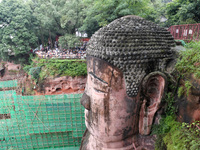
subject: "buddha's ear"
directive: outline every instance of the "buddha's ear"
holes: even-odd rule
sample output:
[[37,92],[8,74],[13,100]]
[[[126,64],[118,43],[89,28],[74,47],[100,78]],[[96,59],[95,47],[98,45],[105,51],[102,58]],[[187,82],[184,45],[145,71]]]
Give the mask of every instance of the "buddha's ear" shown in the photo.
[[164,95],[167,79],[165,75],[163,73],[159,72],[152,72],[146,76],[142,82],[142,90],[144,97],[140,111],[139,130],[140,134],[145,135],[146,135],[150,134],[151,128],[154,118],[155,114],[159,108],[160,106],[161,100]]

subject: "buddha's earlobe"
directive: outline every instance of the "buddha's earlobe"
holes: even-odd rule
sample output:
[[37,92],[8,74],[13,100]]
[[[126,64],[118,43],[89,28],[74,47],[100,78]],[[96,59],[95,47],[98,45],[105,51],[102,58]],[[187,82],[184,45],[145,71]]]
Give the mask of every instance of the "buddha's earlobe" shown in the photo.
[[151,128],[153,122],[154,116],[158,109],[159,109],[162,98],[164,95],[164,93],[166,85],[166,77],[163,73],[159,72],[154,72],[152,73],[151,73],[144,78],[142,86],[142,90],[144,95],[144,99],[142,103],[142,105],[140,111],[139,130],[140,134],[145,135],[146,135],[150,134]]

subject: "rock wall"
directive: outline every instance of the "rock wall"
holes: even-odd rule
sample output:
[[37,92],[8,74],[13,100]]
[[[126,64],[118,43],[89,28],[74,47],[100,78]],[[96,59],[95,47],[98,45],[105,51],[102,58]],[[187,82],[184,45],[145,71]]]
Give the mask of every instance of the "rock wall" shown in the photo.
[[0,81],[4,81],[17,79],[18,81],[18,85],[17,92],[18,94],[29,95],[46,95],[59,94],[78,93],[83,93],[83,92],[85,88],[86,81],[86,77],[82,76],[74,77],[67,76],[52,78],[48,78],[40,84],[39,85],[34,82],[31,78],[31,76],[27,75],[28,74],[24,72],[22,66],[18,64],[16,64],[9,62],[1,62],[0,73],[1,73],[0,80]]
[[85,88],[86,81],[86,77],[82,76],[74,77],[66,76],[62,76],[64,77],[59,77],[51,79],[47,79],[42,86],[43,91],[41,92],[36,90],[36,94],[44,94],[45,92],[45,95],[60,94],[77,93],[83,93],[83,92]]
[[[184,122],[191,123],[196,120],[200,121],[200,79],[195,78],[195,76],[193,75],[191,75],[189,80],[188,80],[192,86],[193,87],[189,90],[188,95],[186,92],[179,97],[178,96],[175,98],[177,102],[178,110],[177,114],[178,116],[178,121]],[[185,86],[185,82],[182,78],[182,80],[180,80],[180,86],[184,87]]]
[[20,64],[16,64],[9,62],[1,62],[1,76],[0,81],[12,80],[20,78],[22,75],[23,77],[23,73],[21,67],[21,66]]

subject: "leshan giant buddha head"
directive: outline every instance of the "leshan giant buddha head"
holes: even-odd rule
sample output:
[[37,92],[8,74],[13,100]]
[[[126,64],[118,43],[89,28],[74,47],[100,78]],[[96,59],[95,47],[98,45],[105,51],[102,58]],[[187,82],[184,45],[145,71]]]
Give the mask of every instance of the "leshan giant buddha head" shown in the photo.
[[156,113],[159,109],[162,97],[163,97],[166,85],[166,64],[173,59],[174,52],[173,47],[175,46],[174,41],[169,32],[155,24],[142,18],[135,16],[127,16],[114,20],[108,25],[98,30],[91,38],[87,47],[87,69],[88,73],[85,91],[81,100],[81,104],[85,107],[85,121],[87,129],[83,136],[81,148],[83,150],[113,150],[154,149],[153,142],[153,136],[149,136],[152,125],[155,119]]

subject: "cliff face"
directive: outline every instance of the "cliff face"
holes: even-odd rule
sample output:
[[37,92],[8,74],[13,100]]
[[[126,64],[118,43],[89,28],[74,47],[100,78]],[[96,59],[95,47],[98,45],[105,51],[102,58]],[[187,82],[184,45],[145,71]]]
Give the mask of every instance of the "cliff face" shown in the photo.
[[59,94],[78,93],[83,93],[83,92],[85,88],[86,81],[86,77],[82,76],[73,77],[67,76],[58,77],[54,78],[47,78],[46,80],[39,84],[36,84],[31,78],[31,76],[27,75],[23,70],[21,66],[21,65],[8,62],[3,62],[2,64],[1,62],[0,72],[1,74],[0,81],[4,81],[17,79],[18,81],[18,85],[17,92],[18,94],[29,95],[46,95]]
[[23,74],[22,72],[21,65],[8,62],[2,62],[0,65],[1,65],[0,69],[1,75],[0,81],[13,80],[19,78],[21,78]]
[[[189,91],[187,95],[186,91],[181,97],[177,97],[177,104],[179,109],[178,110],[178,120],[182,122],[192,123],[192,122],[196,120],[200,121],[200,79],[197,79],[193,73],[190,77],[190,79],[188,80],[192,87]],[[184,87],[185,85],[185,81],[182,79],[180,82],[180,86]]]
[[53,78],[46,79],[41,88],[43,89],[43,93],[41,91],[35,90],[37,95],[38,93],[39,95],[44,93],[47,95],[57,94],[76,93],[83,93],[83,92],[85,88],[86,81],[86,77],[80,76],[76,77],[65,76],[61,77]]

